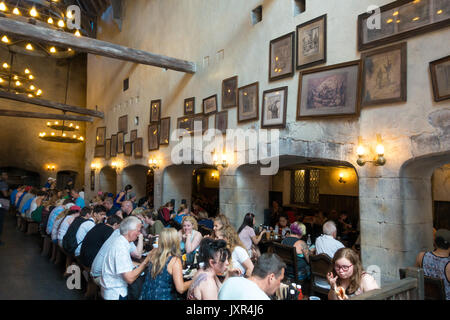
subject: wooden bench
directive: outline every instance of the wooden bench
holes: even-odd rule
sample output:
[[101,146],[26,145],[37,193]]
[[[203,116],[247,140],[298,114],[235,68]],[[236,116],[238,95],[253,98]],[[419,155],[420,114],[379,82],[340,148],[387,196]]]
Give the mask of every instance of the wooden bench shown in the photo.
[[[424,300],[446,300],[446,297],[444,281],[441,279],[431,277],[427,276],[424,275]],[[400,269],[400,278],[402,279],[406,277],[408,272],[408,268],[404,268],[406,269]]]
[[35,221],[30,218],[25,218],[25,219],[27,226],[26,230],[26,234],[29,235],[37,234],[39,230],[39,223]]
[[272,243],[268,249],[268,252],[277,254],[286,264],[288,266],[292,267],[293,271],[293,275],[289,275],[285,269],[285,278],[290,278],[297,283],[301,282],[298,277],[297,253],[295,247],[284,245],[276,242],[272,242]]

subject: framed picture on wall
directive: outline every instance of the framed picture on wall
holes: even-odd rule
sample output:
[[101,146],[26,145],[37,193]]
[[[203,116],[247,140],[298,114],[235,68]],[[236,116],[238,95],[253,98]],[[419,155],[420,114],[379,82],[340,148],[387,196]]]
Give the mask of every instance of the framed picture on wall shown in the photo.
[[[201,131],[203,135],[209,127],[209,117],[202,114],[198,114],[194,116],[193,115],[192,126],[192,132],[194,135],[197,131],[200,132],[200,129],[201,127]],[[199,129],[199,130],[195,130],[197,126]]]
[[226,134],[226,132],[228,125],[228,111],[222,111],[215,114],[215,129],[216,129],[222,132],[222,134]]
[[430,68],[432,83],[434,98],[436,102],[442,101],[450,98],[450,54],[449,56],[430,62]]
[[91,170],[90,175],[90,187],[91,191],[94,191],[95,189],[95,170]]
[[126,142],[124,146],[124,155],[127,156],[132,156],[132,150],[133,142]]
[[187,117],[179,117],[177,120],[177,129],[183,129],[187,130],[189,134],[192,132],[193,128],[193,117],[191,116]]
[[127,133],[128,131],[128,116],[126,115],[119,117],[118,126],[118,131],[120,132]]
[[160,134],[159,140],[159,144],[162,145],[167,145],[169,144],[170,136],[170,117],[166,117],[161,119],[160,126],[159,134]]
[[269,81],[273,81],[288,77],[294,76],[294,59],[295,37],[295,31],[290,33],[282,36],[270,41],[269,62]]
[[184,115],[191,115],[195,113],[195,97],[191,97],[184,100]]
[[111,157],[111,139],[106,139],[105,142],[105,160],[109,160]]
[[365,53],[362,54],[362,99],[361,106],[367,106],[407,101],[407,48],[406,41],[402,43]]
[[254,120],[258,120],[259,116],[259,84],[260,83],[256,82],[249,85],[242,87],[238,89],[238,106],[237,119],[238,123]]
[[261,120],[261,128],[285,128],[286,124],[287,99],[288,93],[288,86],[284,87],[264,91],[263,96],[262,115]]
[[361,60],[354,61],[318,68],[300,72],[297,107],[297,120],[304,119],[309,119],[319,117],[340,117],[359,116],[360,109],[361,75]]
[[216,113],[218,109],[217,102],[217,95],[213,95],[209,97],[204,99],[203,100],[203,114],[206,115],[210,115]]
[[148,127],[148,149],[149,151],[158,150],[159,148],[159,131],[158,124],[154,123],[156,124],[150,124]]
[[297,53],[296,66],[297,70],[306,68],[320,64],[326,63],[327,51],[327,14],[321,16],[297,26],[296,30],[297,36]]
[[151,102],[150,119],[150,123],[157,123],[160,121],[161,113],[161,100],[152,100]]
[[124,152],[124,133],[122,132],[118,132],[117,135],[117,153],[119,153],[119,154]]
[[[374,11],[358,15],[358,47],[360,51],[387,44],[428,32],[447,27],[450,25],[450,2],[447,0],[398,0],[379,8],[379,14],[380,19],[374,19]],[[375,25],[378,20],[380,25]]]
[[131,130],[130,135],[130,142],[135,142],[135,141],[137,138],[137,129],[133,130]]
[[117,155],[117,151],[118,141],[117,134],[115,135],[111,135],[111,157],[116,157]]
[[134,155],[135,159],[139,159],[143,157],[143,138],[137,138],[134,142]]
[[106,127],[98,127],[96,131],[96,146],[101,146],[105,145],[106,129]]
[[94,152],[94,157],[97,158],[103,158],[105,157],[105,153],[106,149],[105,146],[96,146]]
[[237,106],[238,102],[238,76],[234,76],[223,80],[222,85],[222,108],[224,109],[233,108]]

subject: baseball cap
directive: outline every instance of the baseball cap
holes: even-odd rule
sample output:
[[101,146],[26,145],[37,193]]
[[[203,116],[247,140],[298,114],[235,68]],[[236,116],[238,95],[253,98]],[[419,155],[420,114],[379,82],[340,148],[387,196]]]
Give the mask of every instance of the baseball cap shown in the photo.
[[79,206],[75,205],[74,205],[70,207],[70,211],[81,211],[81,208]]

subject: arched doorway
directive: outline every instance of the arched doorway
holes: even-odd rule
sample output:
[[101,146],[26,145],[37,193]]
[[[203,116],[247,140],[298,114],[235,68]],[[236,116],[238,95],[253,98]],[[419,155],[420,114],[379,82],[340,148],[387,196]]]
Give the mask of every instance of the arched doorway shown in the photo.
[[2,172],[8,172],[8,184],[10,188],[15,188],[20,185],[26,185],[35,187],[39,187],[41,185],[40,180],[40,174],[36,172],[31,171],[14,167],[2,167],[0,170]]
[[219,212],[219,207],[220,173],[215,167],[211,166],[207,166],[193,170],[192,177],[192,189],[191,204],[199,203],[200,207],[206,210],[206,211],[210,217],[215,217]]
[[66,187],[68,182],[70,181],[74,182],[72,184],[72,188],[74,188],[76,184],[77,172],[73,171],[65,170],[67,171],[59,171],[57,174],[57,188],[58,190],[62,190]]
[[117,191],[117,174],[115,170],[111,167],[109,166],[105,166],[107,167],[102,168],[100,172],[99,179],[99,191],[101,191],[104,193],[111,193],[115,195]]
[[123,169],[122,174],[122,181],[123,187],[129,184],[133,186],[132,192],[136,197],[136,201],[139,201],[140,199],[145,197],[149,199],[149,205],[153,207],[154,191],[154,172],[149,167],[141,165],[134,165]]
[[431,181],[432,187],[433,215],[433,227],[435,230],[444,229],[450,230],[450,162],[444,165],[435,169],[432,175]]
[[204,206],[209,216],[214,216],[219,210],[219,194],[220,174],[216,167],[205,165],[182,164],[180,165],[173,165],[165,168],[163,173],[162,182],[162,205],[173,200],[175,203],[175,208],[179,208],[181,203],[185,203],[192,208],[193,201],[200,199]]

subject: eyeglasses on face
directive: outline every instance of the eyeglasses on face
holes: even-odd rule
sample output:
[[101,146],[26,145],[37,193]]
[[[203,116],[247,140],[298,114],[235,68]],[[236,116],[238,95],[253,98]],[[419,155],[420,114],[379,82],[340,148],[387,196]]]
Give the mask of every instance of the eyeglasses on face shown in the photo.
[[351,264],[349,265],[335,265],[335,270],[339,271],[341,269],[345,272],[349,270],[351,266],[352,267],[353,265]]

